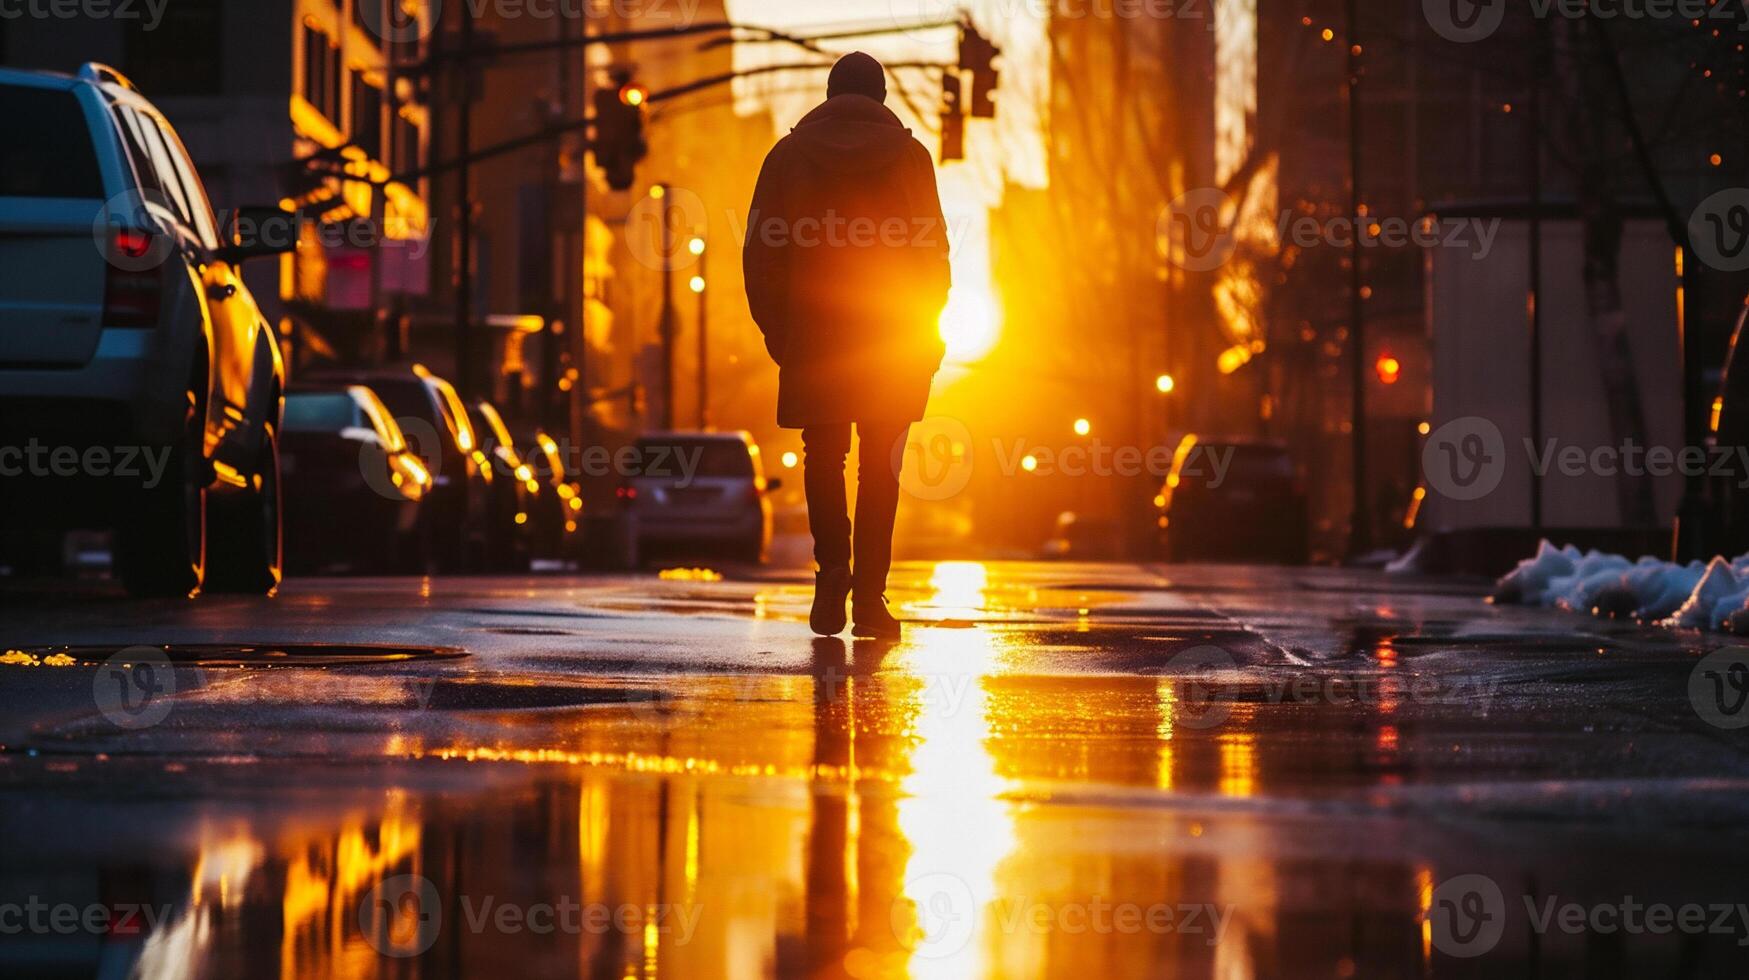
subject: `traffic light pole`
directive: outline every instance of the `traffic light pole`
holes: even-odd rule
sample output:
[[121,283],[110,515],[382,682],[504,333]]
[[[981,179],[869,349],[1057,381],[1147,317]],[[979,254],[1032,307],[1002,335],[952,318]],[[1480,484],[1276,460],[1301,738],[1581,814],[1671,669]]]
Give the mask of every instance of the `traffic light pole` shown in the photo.
[[472,275],[473,201],[470,189],[472,156],[471,149],[472,67],[470,57],[475,36],[475,22],[471,10],[464,4],[461,9],[460,58],[456,73],[459,80],[457,139],[459,156],[457,171],[458,201],[457,225],[458,233],[454,279],[455,314],[456,318],[455,380],[458,390],[464,399],[471,396],[470,350],[472,310]]
[[703,259],[701,255],[701,275],[702,287],[698,291],[699,304],[697,322],[697,395],[698,401],[697,418],[699,431],[707,431],[709,426],[708,315],[709,276],[704,274]]
[[[487,146],[467,154],[466,159],[449,160],[393,175],[379,180],[354,175],[336,175],[347,181],[369,183],[379,186],[392,183],[408,184],[457,169],[468,163],[477,163],[556,139],[566,134],[586,129],[593,124],[593,119],[586,118],[548,127],[539,131]],[[730,83],[740,78],[793,70],[830,70],[829,63],[800,63],[761,66],[754,68],[712,76],[649,95],[646,103],[654,104]],[[920,61],[887,64],[890,69],[953,69],[953,63]]]
[[672,290],[673,231],[668,216],[668,186],[658,183],[663,203],[661,216],[662,238],[661,302],[659,328],[663,398],[662,427],[669,430],[675,427],[674,354],[675,324]]
[[[1362,235],[1351,235],[1350,249],[1351,439],[1353,504],[1350,529],[1349,556],[1359,557],[1371,548],[1372,513],[1368,490],[1366,422],[1366,340],[1361,241]],[[1357,34],[1357,0],[1346,0],[1347,68],[1351,212],[1358,222],[1362,205],[1361,182],[1361,127],[1360,112],[1361,48]]]

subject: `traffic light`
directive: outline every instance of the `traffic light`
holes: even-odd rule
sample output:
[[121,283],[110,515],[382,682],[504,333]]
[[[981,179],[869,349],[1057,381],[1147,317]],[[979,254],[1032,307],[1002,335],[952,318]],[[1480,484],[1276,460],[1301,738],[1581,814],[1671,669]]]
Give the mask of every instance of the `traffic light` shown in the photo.
[[986,119],[994,118],[996,114],[993,94],[1000,84],[1000,74],[994,66],[994,61],[1001,51],[968,20],[962,26],[959,54],[959,67],[972,73],[970,114],[973,118]]
[[616,191],[629,190],[635,181],[635,167],[647,154],[647,146],[643,138],[644,106],[649,98],[647,90],[631,80],[629,74],[621,72],[613,75],[614,87],[598,88],[594,94],[594,136],[591,146],[598,164],[606,174],[609,186]]
[[1390,385],[1395,384],[1401,376],[1402,365],[1397,358],[1389,354],[1382,354],[1375,362],[1375,372],[1381,384]]
[[941,162],[965,159],[965,125],[962,102],[962,83],[957,74],[950,70],[944,73],[943,86]]

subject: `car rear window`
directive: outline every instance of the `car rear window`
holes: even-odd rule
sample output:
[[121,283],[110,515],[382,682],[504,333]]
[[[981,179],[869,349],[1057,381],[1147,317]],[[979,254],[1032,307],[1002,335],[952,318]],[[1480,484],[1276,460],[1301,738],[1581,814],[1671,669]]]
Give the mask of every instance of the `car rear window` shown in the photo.
[[414,418],[430,424],[433,420],[433,406],[429,393],[418,379],[410,375],[404,380],[371,379],[367,383],[396,418]]
[[0,118],[7,134],[0,142],[0,197],[25,197],[103,199],[105,195],[96,154],[80,102],[71,91],[0,84]]
[[1291,479],[1294,475],[1294,467],[1291,456],[1286,452],[1276,448],[1239,446],[1234,448],[1230,468],[1231,475],[1242,480]]
[[[640,456],[638,473],[658,477],[678,475],[683,466],[697,477],[710,478],[746,478],[754,475],[751,457],[745,444],[738,441],[687,439],[649,439],[639,441],[636,447]],[[698,461],[694,471],[692,461],[695,457]]]
[[356,406],[351,397],[345,393],[291,394],[286,399],[284,409],[284,427],[287,432],[338,432],[355,424],[357,417]]

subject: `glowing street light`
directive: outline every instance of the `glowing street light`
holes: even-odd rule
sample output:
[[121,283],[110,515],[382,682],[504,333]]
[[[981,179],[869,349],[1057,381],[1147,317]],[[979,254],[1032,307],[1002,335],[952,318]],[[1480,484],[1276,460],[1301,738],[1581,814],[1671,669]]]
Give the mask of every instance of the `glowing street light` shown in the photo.
[[1155,380],[1155,386],[1158,392],[1165,394],[1171,393],[1175,388],[1175,379],[1170,373],[1162,373]]
[[1073,429],[1076,435],[1084,437],[1089,435],[1091,431],[1091,424],[1089,420],[1085,418],[1077,418],[1073,425]]
[[695,236],[688,241],[688,249],[691,255],[696,256],[702,256],[706,248],[706,244],[703,238]]
[[784,468],[789,469],[795,468],[799,462],[799,457],[797,453],[793,451],[787,451],[782,454],[781,461]]
[[695,275],[689,280],[689,287],[694,294],[702,294],[705,290],[706,286],[706,282],[703,276]]

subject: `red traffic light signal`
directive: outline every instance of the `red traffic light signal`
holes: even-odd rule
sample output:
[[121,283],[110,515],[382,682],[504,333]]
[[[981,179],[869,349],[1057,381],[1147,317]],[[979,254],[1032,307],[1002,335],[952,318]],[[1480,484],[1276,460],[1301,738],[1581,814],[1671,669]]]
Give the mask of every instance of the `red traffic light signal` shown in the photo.
[[597,164],[605,172],[610,189],[618,191],[629,190],[635,181],[635,167],[647,154],[647,146],[643,137],[643,106],[648,102],[648,90],[622,73],[615,77],[616,87],[597,89],[594,94],[594,136],[591,145]]
[[1375,362],[1375,371],[1381,383],[1387,385],[1395,384],[1400,378],[1402,367],[1400,361],[1390,354],[1381,354]]

